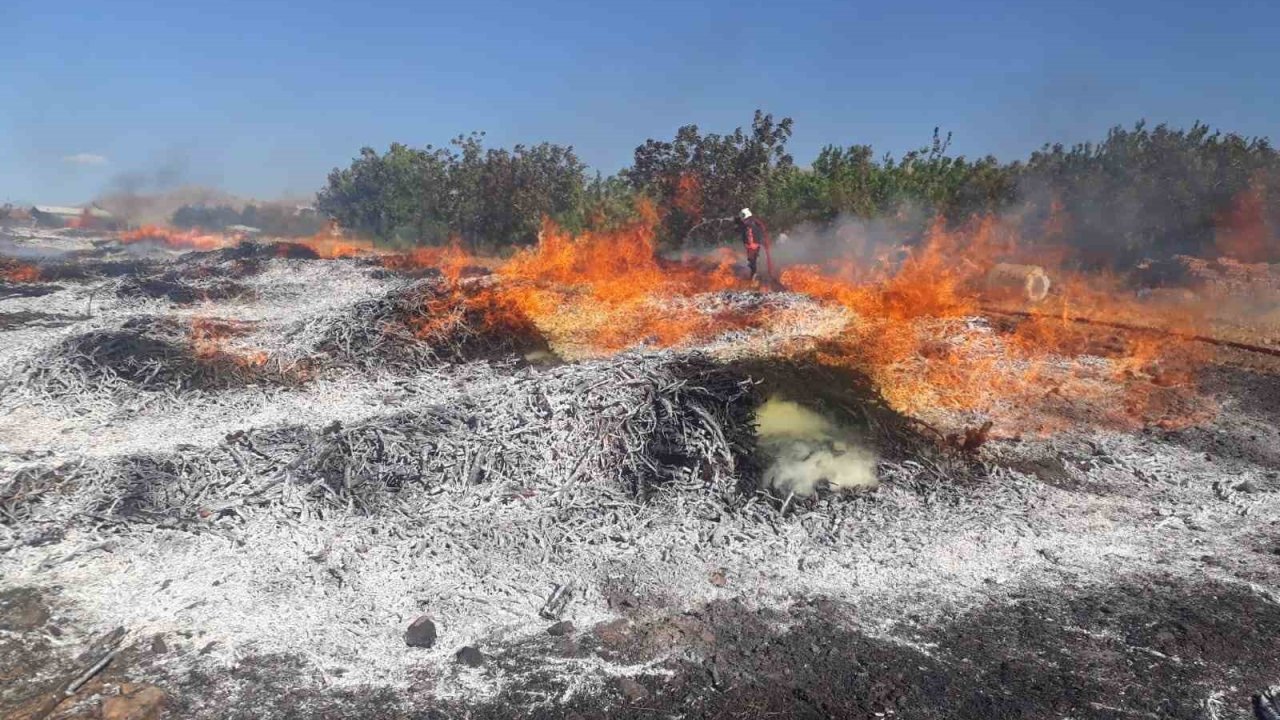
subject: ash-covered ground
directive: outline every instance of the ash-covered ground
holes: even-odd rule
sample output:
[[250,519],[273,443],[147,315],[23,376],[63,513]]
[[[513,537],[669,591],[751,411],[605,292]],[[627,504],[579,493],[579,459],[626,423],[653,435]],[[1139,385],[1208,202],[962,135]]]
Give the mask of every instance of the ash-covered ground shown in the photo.
[[[1251,718],[1250,696],[1280,681],[1280,364],[1265,355],[1223,354],[1200,374],[1219,411],[1190,429],[1121,432],[1085,424],[1043,439],[993,439],[970,453],[943,446],[928,430],[886,407],[856,376],[771,354],[778,345],[831,332],[843,321],[828,308],[791,293],[710,293],[698,304],[781,308],[799,319],[786,330],[734,330],[691,349],[635,349],[607,357],[567,361],[532,327],[476,328],[465,309],[442,304],[432,277],[407,277],[362,259],[320,260],[264,248],[181,255],[59,233],[23,232],[6,238],[6,252],[41,268],[40,280],[0,284],[0,716],[20,718],[572,717]],[[787,397],[841,427],[873,462],[878,488],[829,488],[807,497],[760,485],[770,461],[757,444],[755,410],[769,398]]]

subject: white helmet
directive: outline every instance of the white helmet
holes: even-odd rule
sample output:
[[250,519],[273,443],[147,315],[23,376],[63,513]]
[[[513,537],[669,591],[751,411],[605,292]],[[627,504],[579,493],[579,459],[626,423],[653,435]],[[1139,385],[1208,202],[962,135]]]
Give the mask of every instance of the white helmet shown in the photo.
[[744,221],[752,216],[752,213],[749,208],[744,208],[739,211],[737,215],[737,220]]

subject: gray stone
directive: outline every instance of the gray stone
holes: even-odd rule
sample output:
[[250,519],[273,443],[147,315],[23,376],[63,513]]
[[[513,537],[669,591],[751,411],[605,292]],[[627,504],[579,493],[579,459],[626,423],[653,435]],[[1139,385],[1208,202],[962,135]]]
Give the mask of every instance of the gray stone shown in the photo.
[[465,646],[456,653],[456,660],[462,664],[471,667],[478,667],[485,662],[485,657],[483,653],[476,648],[471,646]]
[[565,620],[554,624],[547,629],[547,633],[553,636],[565,636],[573,633],[575,629],[574,625],[571,621]]
[[437,631],[434,623],[428,616],[424,615],[419,617],[409,626],[404,635],[404,640],[407,646],[428,648],[433,646],[437,637]]
[[649,691],[638,682],[631,678],[623,678],[619,680],[619,687],[624,697],[631,703],[639,702],[649,697]]

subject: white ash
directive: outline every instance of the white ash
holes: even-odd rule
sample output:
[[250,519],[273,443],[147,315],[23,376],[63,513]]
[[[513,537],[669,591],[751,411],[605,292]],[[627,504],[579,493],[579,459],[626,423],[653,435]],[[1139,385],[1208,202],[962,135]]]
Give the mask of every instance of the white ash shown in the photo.
[[[564,616],[583,629],[616,617],[602,590],[621,575],[633,583],[643,617],[664,616],[736,596],[751,606],[781,608],[808,597],[825,596],[857,606],[857,617],[831,617],[831,623],[907,643],[898,627],[911,614],[926,622],[1030,590],[1071,593],[1156,573],[1192,581],[1207,577],[1260,592],[1280,584],[1280,568],[1246,549],[1260,537],[1274,537],[1275,467],[1263,450],[1217,458],[1178,438],[1082,430],[1064,438],[985,447],[986,475],[959,488],[935,457],[879,460],[880,489],[866,496],[818,498],[779,513],[779,502],[756,498],[733,509],[714,493],[676,486],[640,502],[596,471],[566,482],[567,458],[582,451],[569,437],[546,437],[548,462],[531,498],[519,494],[528,477],[439,485],[383,512],[366,515],[322,504],[296,503],[305,513],[262,511],[188,522],[181,531],[142,522],[106,524],[71,518],[88,496],[70,495],[36,523],[0,523],[0,585],[59,588],[70,619],[87,634],[125,625],[134,635],[191,632],[193,650],[217,640],[211,654],[180,653],[166,672],[177,675],[196,666],[224,667],[253,656],[281,652],[307,659],[320,686],[391,687],[468,699],[490,698],[521,679],[510,674],[457,669],[452,653],[467,644],[491,653],[543,635],[547,622],[537,612],[555,584],[573,584],[579,592]],[[213,392],[88,394],[43,405],[20,393],[0,400],[0,476],[62,462],[105,468],[125,456],[151,452],[195,456],[215,450],[228,433],[303,425],[317,430],[337,419],[347,426],[485,396],[496,412],[518,371],[510,365],[475,363],[400,374],[334,369],[299,387],[258,386]],[[69,336],[149,312],[230,318],[259,322],[253,334],[233,341],[279,353],[286,349],[282,331],[392,290],[402,281],[375,279],[353,263],[271,261],[265,272],[248,280],[258,291],[256,300],[177,309],[95,298],[94,317],[63,328],[26,328],[0,334],[0,359],[6,367]],[[659,657],[640,665],[564,661],[554,666],[571,694],[599,688],[609,677],[666,672]],[[1251,434],[1275,442],[1266,418],[1247,403],[1227,403],[1211,429],[1238,450]],[[0,311],[31,308],[72,315],[81,311],[91,287],[69,283],[54,296],[0,300]],[[1064,458],[1064,481],[1105,485],[1109,493],[1070,490],[1000,465],[1029,457]],[[442,639],[430,650],[407,648],[401,638],[407,624],[424,611],[436,618]],[[23,539],[56,524],[69,529],[60,543],[29,546]],[[716,344],[726,357],[766,338],[750,334]],[[809,322],[800,311],[796,324],[815,335],[848,320]],[[1206,567],[1199,558],[1211,554],[1235,558],[1234,565]],[[576,394],[566,388],[557,399],[566,413]],[[1246,480],[1264,489],[1255,493],[1232,490]],[[721,569],[728,581],[722,588],[707,579]]]

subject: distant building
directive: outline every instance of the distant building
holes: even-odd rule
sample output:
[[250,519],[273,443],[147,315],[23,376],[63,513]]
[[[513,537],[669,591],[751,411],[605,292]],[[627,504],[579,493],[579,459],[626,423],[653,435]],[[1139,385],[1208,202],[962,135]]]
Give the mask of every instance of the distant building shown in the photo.
[[230,233],[249,236],[258,235],[262,233],[262,229],[255,227],[239,224],[225,226],[225,230]]
[[52,227],[113,227],[116,223],[115,218],[110,212],[94,206],[82,208],[78,207],[38,205],[30,208],[30,215],[36,223]]

